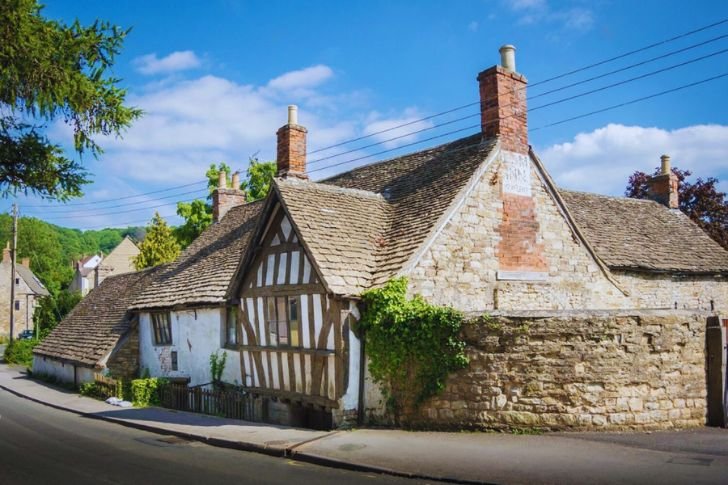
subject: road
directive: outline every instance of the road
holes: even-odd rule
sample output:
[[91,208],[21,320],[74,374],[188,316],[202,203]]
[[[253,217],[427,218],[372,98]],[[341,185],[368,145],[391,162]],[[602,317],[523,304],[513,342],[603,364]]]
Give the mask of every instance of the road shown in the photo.
[[28,401],[0,389],[0,484],[72,483],[76,485],[105,483],[164,484],[234,483],[289,484],[303,483],[322,484],[336,483],[357,484],[389,483],[394,484],[424,483],[402,478],[359,473],[317,466],[259,454],[219,448],[174,437],[146,432],[72,414]]

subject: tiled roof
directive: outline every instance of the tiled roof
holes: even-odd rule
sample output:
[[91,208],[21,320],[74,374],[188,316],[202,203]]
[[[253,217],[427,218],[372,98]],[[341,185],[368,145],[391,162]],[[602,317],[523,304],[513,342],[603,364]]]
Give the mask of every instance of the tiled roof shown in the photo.
[[44,296],[48,296],[49,293],[42,283],[30,269],[20,264],[16,264],[16,271],[23,279],[29,287],[31,291],[37,295]]
[[440,146],[352,170],[317,183],[276,180],[285,203],[291,213],[294,224],[305,228],[300,231],[332,291],[355,295],[368,287],[382,283],[399,272],[434,229],[437,222],[494,148],[495,140],[481,141],[481,135],[477,134]]
[[227,289],[254,231],[263,205],[262,200],[231,208],[220,222],[211,225],[183,252],[177,260],[158,272],[151,284],[130,306],[134,309],[164,308],[187,304],[218,304],[224,302]]
[[574,219],[599,256],[610,268],[675,272],[711,273],[728,271],[728,253],[685,215],[677,210],[672,210],[654,201],[600,195],[564,190],[559,191]]
[[312,254],[330,290],[338,294],[355,294],[370,285],[377,268],[376,258],[382,243],[389,219],[389,206],[382,196],[374,193],[353,189],[348,189],[293,179],[277,180],[276,186],[302,237],[303,242]]
[[143,271],[108,277],[96,288],[92,290],[46,338],[34,348],[33,353],[85,365],[94,365],[112,350],[120,338],[130,329],[131,317],[127,310],[134,298],[143,291],[153,278],[155,272],[163,268],[159,267]]

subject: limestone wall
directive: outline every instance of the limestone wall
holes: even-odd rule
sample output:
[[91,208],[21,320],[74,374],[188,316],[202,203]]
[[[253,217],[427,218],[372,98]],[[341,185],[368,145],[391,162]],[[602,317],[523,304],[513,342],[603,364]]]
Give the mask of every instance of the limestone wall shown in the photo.
[[470,367],[450,376],[444,393],[425,404],[415,421],[421,426],[457,428],[493,428],[510,427],[614,429],[662,429],[705,425],[706,414],[705,335],[707,313],[653,311],[633,312],[564,313],[542,316],[496,317],[489,323],[471,324],[466,330]]
[[630,297],[633,301],[633,306],[639,308],[664,308],[727,312],[728,308],[728,277],[702,276],[673,276],[665,274],[655,274],[615,271],[615,275],[618,279],[630,293]]
[[464,311],[482,312],[496,310],[610,308],[628,308],[632,306],[628,298],[606,278],[588,251],[574,236],[563,215],[544,185],[535,167],[529,162],[520,173],[527,185],[519,189],[523,195],[508,194],[505,190],[509,169],[508,152],[500,152],[485,171],[440,233],[419,259],[408,275],[412,292],[421,294],[433,303],[453,306]]

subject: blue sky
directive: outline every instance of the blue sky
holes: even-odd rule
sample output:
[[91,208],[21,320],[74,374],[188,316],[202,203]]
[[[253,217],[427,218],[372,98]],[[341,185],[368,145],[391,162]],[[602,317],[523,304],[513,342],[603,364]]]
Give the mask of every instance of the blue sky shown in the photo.
[[[209,163],[224,161],[236,169],[245,170],[249,156],[274,159],[276,129],[286,122],[286,104],[299,104],[299,121],[309,129],[309,150],[321,148],[477,101],[477,73],[499,62],[498,48],[507,42],[517,46],[517,69],[534,83],[728,18],[727,1],[667,2],[508,0],[320,2],[154,1],[47,1],[44,16],[69,22],[76,18],[87,24],[98,18],[132,29],[114,69],[128,89],[130,103],[144,109],[146,114],[120,139],[99,139],[106,152],[97,160],[83,158],[94,179],[83,198],[62,206],[19,196],[21,212],[64,226],[83,228],[145,223],[156,209],[163,215],[174,215],[173,201],[188,199],[203,193],[203,184],[112,202],[103,202],[201,181]],[[653,170],[663,152],[671,153],[674,164],[702,177],[717,176],[728,191],[728,76],[700,86],[531,133],[530,141],[558,183],[564,187],[620,195],[630,172]],[[684,48],[681,53],[530,101],[530,108],[708,55],[703,60],[529,113],[529,126],[533,128],[728,72],[728,36],[728,22],[710,29],[529,90],[529,97]],[[477,116],[364,150],[359,147],[475,113],[471,108],[375,136],[364,141],[310,155],[309,160],[352,150],[349,154],[322,161],[310,168],[324,167],[477,124]],[[311,174],[317,178],[375,160],[431,146],[475,131],[475,129]],[[57,139],[69,140],[69,130],[61,124],[49,130]]]

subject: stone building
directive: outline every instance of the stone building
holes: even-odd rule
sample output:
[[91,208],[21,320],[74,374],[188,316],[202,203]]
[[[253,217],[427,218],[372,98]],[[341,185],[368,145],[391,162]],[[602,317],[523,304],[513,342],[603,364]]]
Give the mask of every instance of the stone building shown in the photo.
[[127,236],[107,255],[91,255],[83,258],[76,262],[74,276],[69,288],[72,291],[80,291],[83,297],[90,291],[101,283],[106,277],[135,271],[133,260],[140,252],[136,244]]
[[[706,351],[707,321],[728,310],[728,253],[677,210],[677,183],[664,156],[662,173],[651,181],[652,200],[643,201],[560,190],[528,143],[526,78],[515,71],[514,47],[501,48],[502,63],[480,73],[481,131],[442,145],[354,169],[320,181],[310,181],[306,163],[306,128],[298,124],[296,107],[289,108],[288,123],[278,130],[278,174],[265,201],[246,203],[245,194],[222,183],[213,196],[215,222],[172,264],[158,271],[128,307],[138,315],[141,365],[155,375],[184,378],[197,385],[210,379],[207,363],[211,353],[226,352],[229,364],[223,378],[255,395],[270,421],[300,425],[333,426],[358,418],[386,419],[378,387],[367,374],[367,356],[354,329],[361,312],[360,294],[397,276],[407,276],[411,290],[433,303],[453,306],[477,322],[465,331],[471,365],[450,377],[445,393],[425,403],[412,422],[431,427],[660,428],[704,425],[713,395],[723,396],[723,387],[709,394],[706,384],[706,363],[725,362],[725,351],[708,359]],[[726,330],[719,326],[717,336],[724,342]]]
[[147,287],[158,267],[147,270],[108,277],[88,294],[45,339],[33,349],[33,372],[53,377],[60,381],[79,385],[93,380],[96,372],[108,372],[116,377],[127,378],[137,376],[139,369],[139,354],[138,321],[136,314],[128,310],[134,299]]
[[[12,304],[14,315],[14,330],[15,336],[24,330],[34,330],[33,314],[39,298],[50,295],[48,291],[30,269],[30,258],[25,258],[16,262],[15,275],[11,278],[12,267],[11,250],[6,247],[3,251],[2,261],[0,265],[0,319],[0,336],[8,337],[10,332],[10,309]],[[15,301],[11,303],[11,284],[15,284]]]

